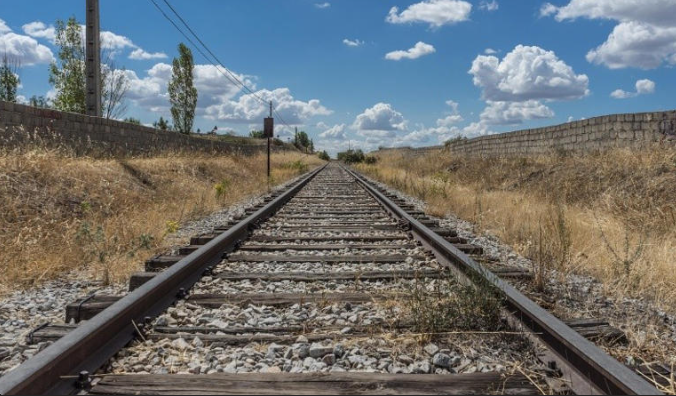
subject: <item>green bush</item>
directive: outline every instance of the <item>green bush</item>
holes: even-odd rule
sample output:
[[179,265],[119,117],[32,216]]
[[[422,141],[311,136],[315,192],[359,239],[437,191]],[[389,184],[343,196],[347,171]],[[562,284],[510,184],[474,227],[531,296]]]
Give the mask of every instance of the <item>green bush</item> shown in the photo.
[[378,163],[377,162],[377,157],[373,156],[366,156],[364,160],[364,164],[365,163],[370,165]]
[[302,160],[296,160],[298,161],[290,162],[285,164],[284,167],[288,169],[294,169],[299,174],[301,174],[306,173],[309,167],[308,164],[303,163]]
[[223,197],[227,192],[231,182],[227,179],[223,179],[220,183],[218,183],[214,186],[216,193],[216,197],[219,198]]
[[326,151],[322,151],[318,153],[318,157],[322,160],[326,161],[330,161],[330,159],[331,159],[329,155]]
[[377,157],[371,155],[367,156],[363,153],[361,149],[356,150],[349,150],[345,152],[338,153],[337,159],[344,162],[347,164],[353,164],[360,163],[373,164],[377,163]]

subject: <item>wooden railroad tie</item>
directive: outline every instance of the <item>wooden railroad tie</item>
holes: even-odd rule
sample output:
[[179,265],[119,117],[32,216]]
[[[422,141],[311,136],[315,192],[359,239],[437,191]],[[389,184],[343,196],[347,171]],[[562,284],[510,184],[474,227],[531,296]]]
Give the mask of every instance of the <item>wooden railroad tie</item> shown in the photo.
[[[319,304],[324,303],[335,303],[342,302],[356,304],[382,300],[407,298],[402,294],[393,293],[385,294],[355,293],[314,293],[310,294],[298,293],[258,293],[254,294],[200,294],[190,295],[188,301],[193,304],[209,308],[218,308],[225,304],[232,304],[244,306],[253,305],[262,305],[275,307],[311,303]],[[67,305],[65,323],[76,322],[90,319],[114,303],[120,300],[123,296],[108,296],[102,295],[91,298],[84,302],[80,301]]]
[[209,394],[224,395],[247,394],[295,394],[312,395],[355,394],[359,395],[376,394],[409,395],[469,394],[485,394],[495,392],[507,394],[539,394],[538,389],[524,376],[520,374],[509,375],[497,373],[481,373],[446,375],[422,374],[411,375],[393,374],[363,373],[258,374],[227,374],[220,373],[207,375],[117,375],[104,376],[89,393],[114,395],[143,394],[172,395],[177,394]]
[[[300,282],[337,281],[353,281],[357,280],[364,281],[387,280],[437,278],[448,276],[437,270],[409,270],[407,271],[375,271],[353,272],[323,272],[319,273],[303,272],[267,272],[263,273],[255,272],[221,272],[214,276],[222,280],[232,281],[251,280],[273,282],[287,281]],[[132,275],[130,282],[130,291],[134,290],[156,276],[158,274],[151,272],[144,272]]]

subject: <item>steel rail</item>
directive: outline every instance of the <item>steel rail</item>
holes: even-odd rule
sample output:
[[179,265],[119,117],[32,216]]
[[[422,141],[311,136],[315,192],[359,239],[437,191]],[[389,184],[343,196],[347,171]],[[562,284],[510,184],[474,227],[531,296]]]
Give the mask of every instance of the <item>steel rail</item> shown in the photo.
[[399,207],[361,175],[354,171],[345,167],[348,172],[392,215],[408,224],[414,237],[433,250],[440,262],[468,276],[481,276],[503,294],[508,311],[514,320],[510,321],[510,325],[517,326],[522,330],[524,325],[531,333],[531,338],[536,338],[558,357],[557,361],[569,370],[573,370],[572,379],[585,381],[585,384],[570,384],[578,394],[596,393],[613,395],[620,394],[653,395],[662,393],[634,372],[613,358],[506,282],[480,265]]
[[223,254],[233,250],[239,242],[244,240],[255,225],[272,215],[287,202],[327,165],[313,171],[297,182],[276,198],[228,230],[124,297],[91,319],[82,324],[47,348],[25,362],[19,367],[0,378],[0,395],[21,394],[69,394],[78,390],[77,378],[79,373],[84,370],[93,373],[111,357],[137,336],[136,323],[142,323],[148,317],[153,317],[162,312],[186,293],[199,279],[207,268],[220,262]]

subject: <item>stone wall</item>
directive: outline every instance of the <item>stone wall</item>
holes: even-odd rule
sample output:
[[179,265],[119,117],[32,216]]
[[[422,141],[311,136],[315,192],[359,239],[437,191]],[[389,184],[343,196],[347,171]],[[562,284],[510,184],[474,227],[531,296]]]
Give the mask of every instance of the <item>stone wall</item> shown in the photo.
[[676,148],[676,111],[623,114],[602,116],[549,127],[530,129],[455,141],[447,147],[452,154],[488,157],[511,157],[548,154],[554,152],[591,152],[614,148],[644,148],[656,145],[668,145]]
[[[266,150],[266,145],[241,145],[204,137],[188,136],[175,132],[158,130],[153,128],[112,120],[28,106],[0,101],[0,146],[9,147],[18,147],[34,142],[50,147],[62,147],[78,155],[113,157],[128,156],[143,156],[167,153],[239,154],[250,155]],[[282,147],[275,147],[275,151],[286,149]]]

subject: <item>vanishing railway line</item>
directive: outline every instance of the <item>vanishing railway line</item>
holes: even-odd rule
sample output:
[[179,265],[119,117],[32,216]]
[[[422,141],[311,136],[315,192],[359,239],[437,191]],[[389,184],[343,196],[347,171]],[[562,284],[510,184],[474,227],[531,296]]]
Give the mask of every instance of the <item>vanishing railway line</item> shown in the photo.
[[[357,174],[334,163],[306,175],[283,192],[267,197],[265,203],[249,210],[241,220],[195,238],[175,256],[161,256],[146,262],[146,272],[133,276],[127,296],[91,296],[67,307],[67,322],[81,322],[78,326],[46,326],[31,333],[31,341],[53,341],[52,345],[0,379],[0,394],[35,394],[86,391],[97,394],[256,393],[465,393],[478,392],[535,393],[540,390],[527,373],[543,365],[577,393],[650,394],[660,393],[631,370],[614,360],[569,326],[552,316],[501,279],[527,276],[517,270],[496,265],[486,269],[471,258],[482,252],[401,200],[388,195]],[[449,330],[431,334],[417,316],[438,316],[440,295],[453,295],[471,282],[498,293],[502,302],[496,329],[456,329],[451,322]]]

